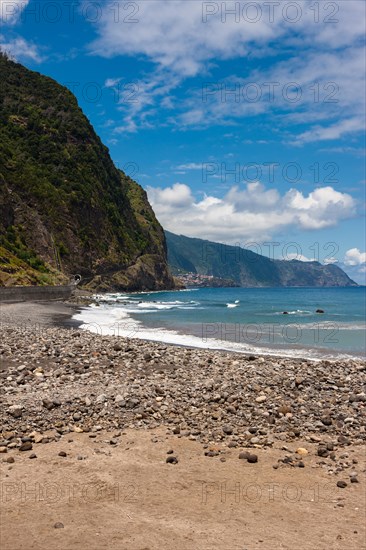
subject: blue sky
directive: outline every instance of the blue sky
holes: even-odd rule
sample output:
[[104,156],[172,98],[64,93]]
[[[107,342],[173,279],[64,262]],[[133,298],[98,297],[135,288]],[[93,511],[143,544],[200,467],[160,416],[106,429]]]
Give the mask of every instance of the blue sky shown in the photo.
[[84,111],[107,146],[114,161],[146,189],[157,216],[165,228],[178,233],[249,247],[266,255],[335,261],[360,283],[365,280],[365,46],[364,42],[365,6],[364,0],[275,2],[203,2],[195,0],[92,1],[0,0],[0,45],[26,66],[50,76],[72,89]]

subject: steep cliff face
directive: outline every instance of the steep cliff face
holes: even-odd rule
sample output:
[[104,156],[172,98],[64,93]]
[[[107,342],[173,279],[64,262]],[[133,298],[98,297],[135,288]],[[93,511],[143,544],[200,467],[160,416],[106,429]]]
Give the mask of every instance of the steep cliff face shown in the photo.
[[312,262],[273,260],[246,249],[179,235],[174,234],[166,231],[168,250],[168,259],[172,272],[176,275],[188,272],[197,273],[203,275],[211,275],[232,280],[242,287],[263,287],[322,286],[326,287],[341,286],[359,286],[341,269],[335,265],[323,265],[318,262]]
[[107,149],[101,142],[70,91],[53,80],[29,70],[0,54],[0,284],[51,284],[66,281],[71,274],[80,273],[91,288],[133,290],[173,288],[174,283],[167,266],[165,237],[142,188],[114,166]]

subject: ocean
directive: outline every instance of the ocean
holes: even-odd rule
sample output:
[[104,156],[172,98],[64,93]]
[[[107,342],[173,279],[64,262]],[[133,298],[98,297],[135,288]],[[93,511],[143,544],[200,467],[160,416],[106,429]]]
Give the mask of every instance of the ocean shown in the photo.
[[366,287],[340,288],[195,288],[178,291],[146,292],[130,294],[120,293],[96,295],[94,304],[81,309],[73,318],[81,323],[81,328],[101,334],[137,338],[181,345],[256,354],[265,354],[292,357],[301,357],[315,359],[366,358]]

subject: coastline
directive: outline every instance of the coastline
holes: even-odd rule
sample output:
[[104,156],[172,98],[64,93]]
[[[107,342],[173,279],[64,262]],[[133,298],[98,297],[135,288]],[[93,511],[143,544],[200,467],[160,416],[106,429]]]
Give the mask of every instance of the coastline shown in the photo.
[[[267,356],[250,356],[217,350],[182,347],[134,339],[93,334],[73,326],[71,318],[80,306],[68,303],[0,304],[1,336],[0,348],[2,388],[1,426],[1,468],[3,495],[3,525],[1,534],[4,550],[29,548],[71,550],[87,545],[91,550],[113,548],[117,550],[168,549],[173,542],[177,550],[212,550],[219,547],[237,550],[247,547],[268,550],[286,548],[354,550],[365,547],[366,420],[365,361],[315,361]],[[57,497],[38,498],[34,488],[48,483],[57,488]],[[238,456],[246,451],[257,456],[256,463]],[[21,533],[15,532],[15,521],[22,524]],[[177,457],[177,463],[166,463],[169,457]],[[79,526],[88,520],[87,532]],[[53,529],[59,521],[65,528]],[[22,482],[29,491],[23,495]],[[19,450],[28,443],[29,451]]]

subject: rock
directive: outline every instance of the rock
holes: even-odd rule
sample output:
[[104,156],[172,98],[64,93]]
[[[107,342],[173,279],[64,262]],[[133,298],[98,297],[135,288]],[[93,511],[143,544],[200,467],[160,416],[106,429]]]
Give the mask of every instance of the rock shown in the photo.
[[300,447],[296,450],[296,453],[302,456],[305,456],[309,454],[309,451],[307,449]]
[[222,429],[225,434],[227,435],[231,435],[233,432],[233,428],[231,426],[225,425],[224,425]]
[[258,456],[255,454],[249,454],[249,456],[247,458],[248,463],[257,463],[258,461]]
[[178,462],[178,458],[174,456],[168,456],[166,459],[166,463],[171,464],[177,464]]
[[317,308],[316,313],[320,314],[324,313],[324,310],[322,309],[318,309]]
[[297,464],[297,466],[301,468],[305,468],[305,465],[303,461],[299,461]]
[[34,453],[32,453],[29,455],[29,459],[36,459],[37,457],[38,456]]
[[283,311],[283,314],[286,315],[289,313],[287,311]]
[[347,483],[345,481],[341,480],[340,479],[337,483],[337,487],[342,488],[343,488],[347,487]]
[[29,441],[28,441],[24,443],[19,447],[19,451],[27,451],[32,450],[32,443]]
[[43,406],[48,410],[51,410],[55,407],[54,402],[47,398],[44,398],[42,401]]
[[60,522],[56,522],[54,525],[54,528],[57,529],[64,528],[64,524]]
[[67,455],[68,454],[64,451],[60,451],[58,454],[58,456],[62,457],[66,457]]
[[246,451],[244,451],[239,453],[239,459],[243,459],[247,460],[250,455],[250,452]]
[[322,416],[321,421],[325,426],[331,426],[332,424],[332,419],[329,417],[323,417]]
[[317,451],[318,456],[323,457],[327,457],[329,456],[329,452],[325,446],[320,446]]
[[0,447],[0,451],[1,455],[3,453],[7,453],[7,448],[6,446],[2,446]]
[[265,401],[266,401],[267,397],[268,396],[262,395],[258,396],[255,400],[257,403],[261,403]]
[[23,411],[22,407],[15,405],[11,405],[13,406],[10,406],[7,412],[12,416],[15,418],[20,418],[22,415]]
[[279,407],[278,412],[284,414],[284,415],[291,412],[292,410],[290,406],[286,405],[283,405]]
[[357,477],[358,476],[351,476],[350,478],[350,482],[353,483],[359,483],[359,481]]
[[7,457],[6,460],[7,463],[14,463],[15,461],[14,457],[10,456],[11,457]]
[[349,438],[348,438],[342,434],[338,437],[338,442],[342,445],[350,445],[350,441]]
[[96,399],[96,403],[98,404],[101,404],[107,401],[107,396],[104,394],[99,395]]

